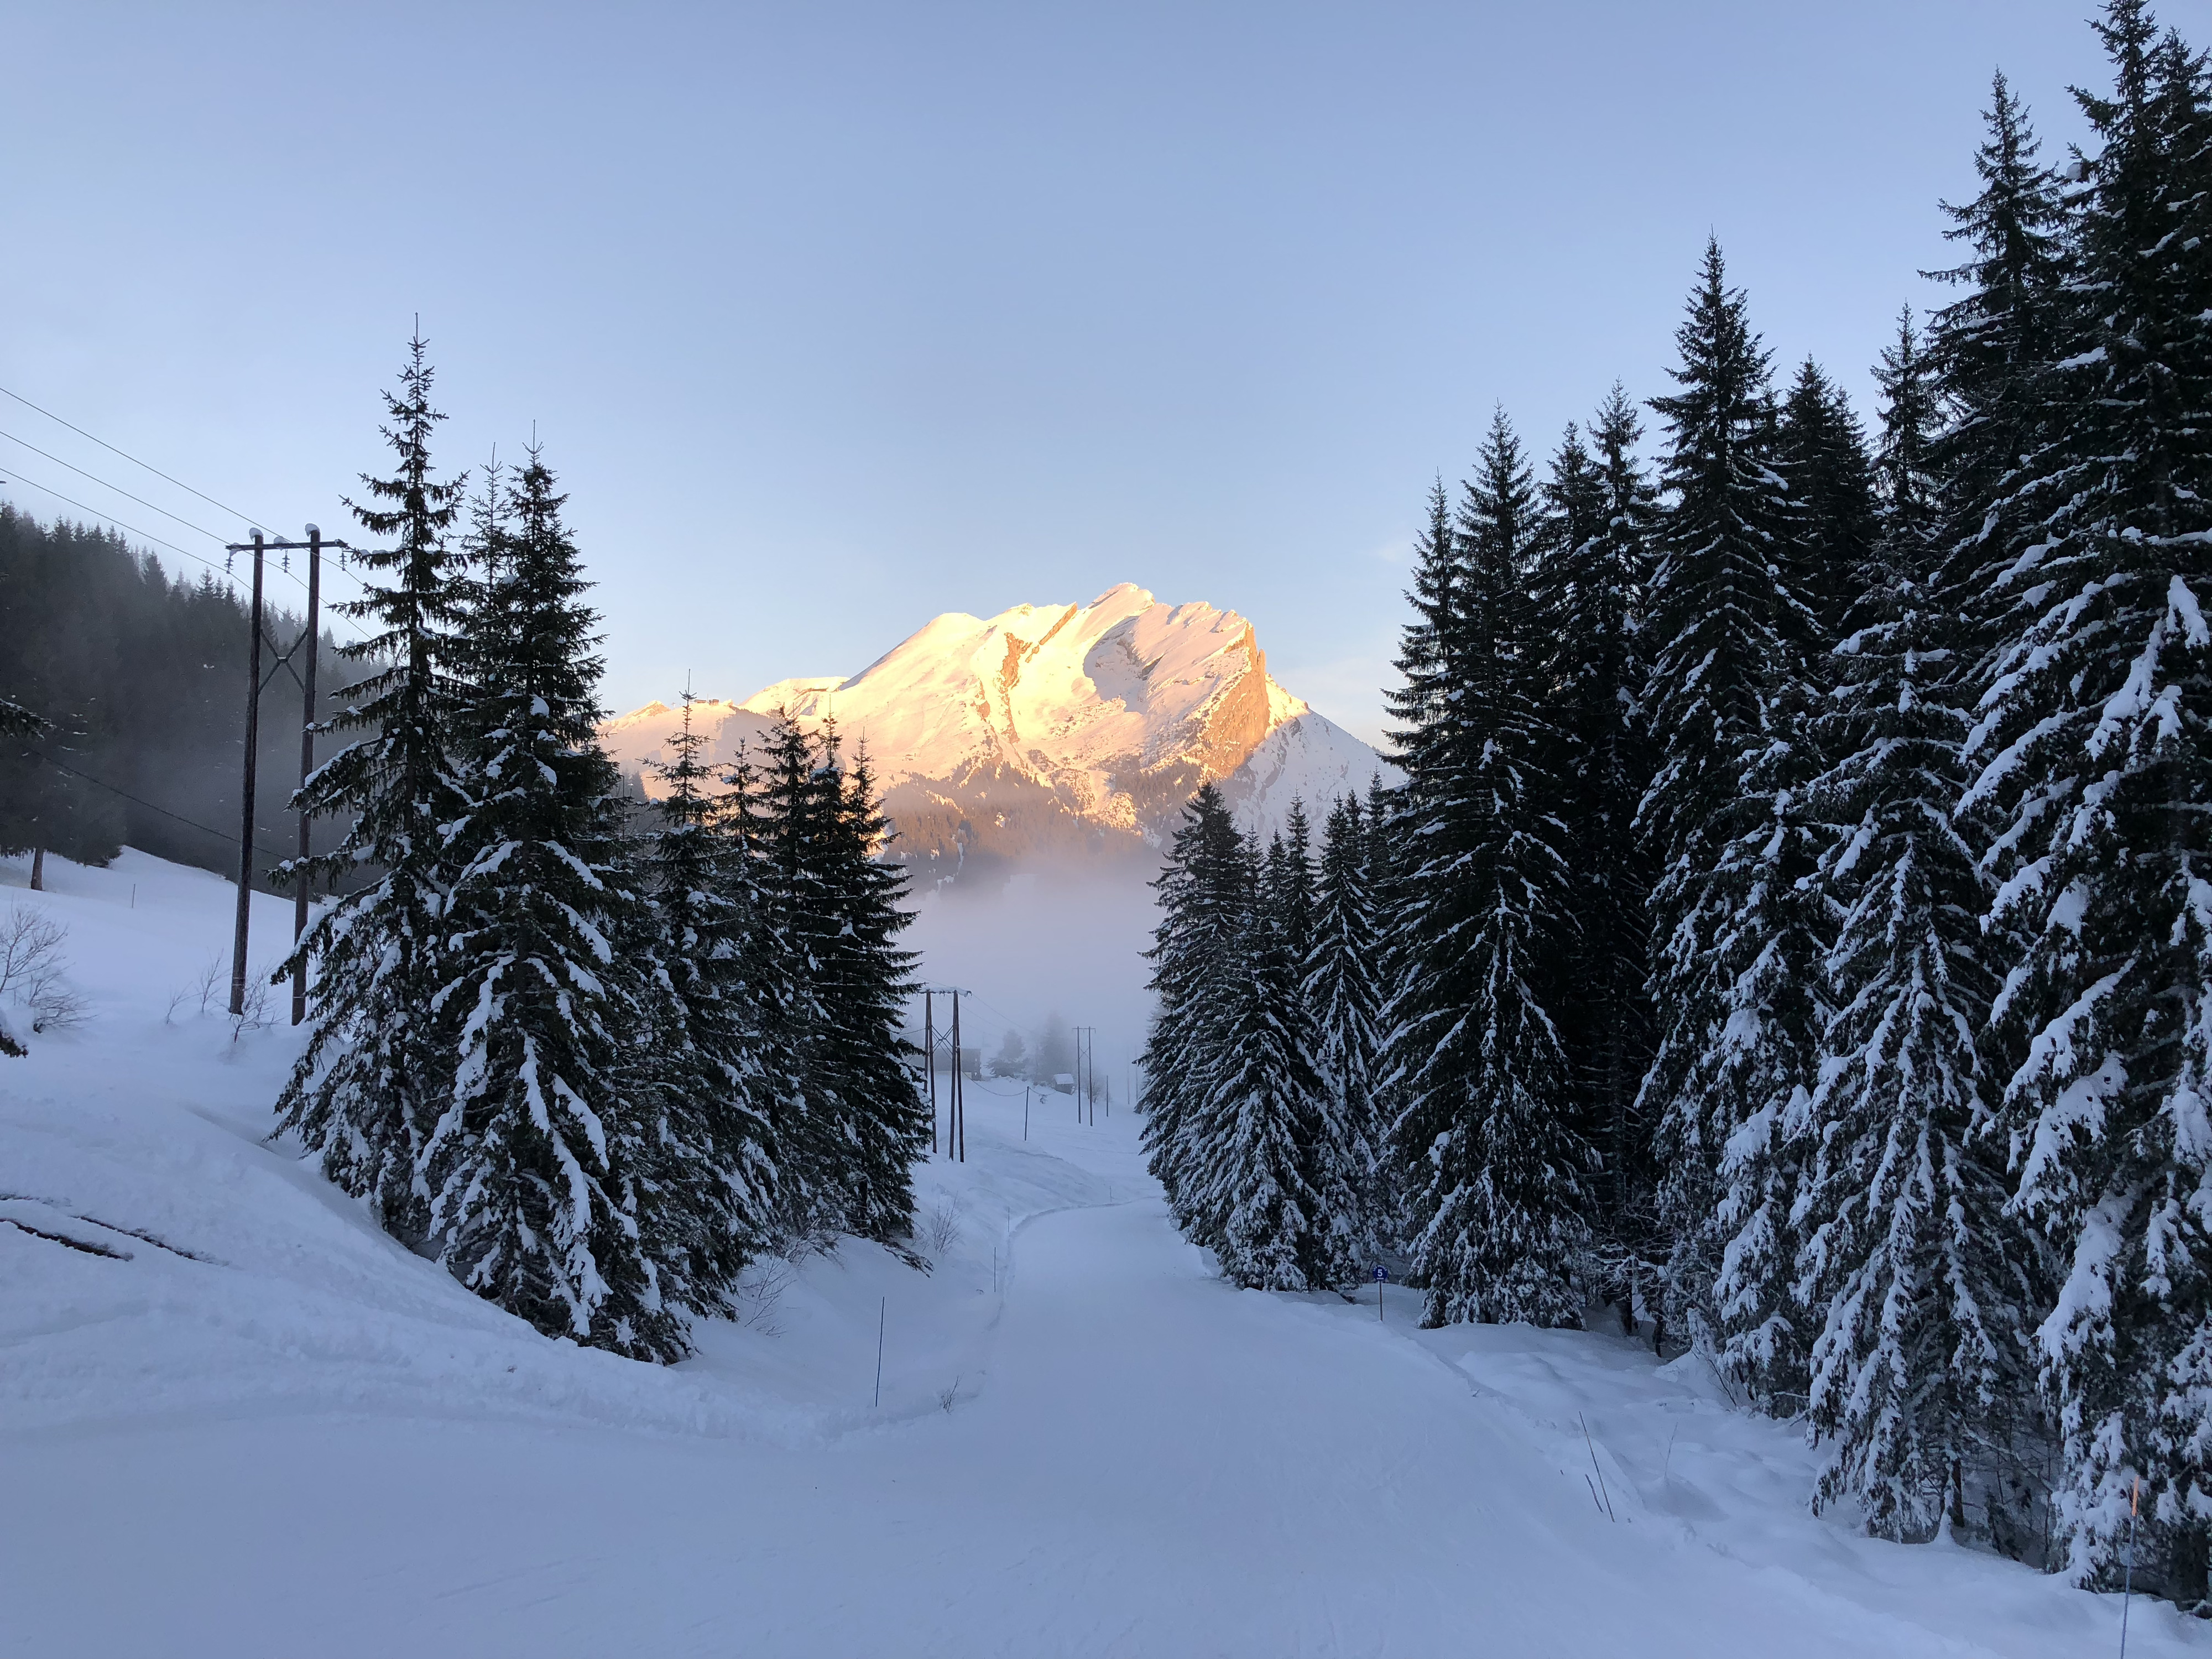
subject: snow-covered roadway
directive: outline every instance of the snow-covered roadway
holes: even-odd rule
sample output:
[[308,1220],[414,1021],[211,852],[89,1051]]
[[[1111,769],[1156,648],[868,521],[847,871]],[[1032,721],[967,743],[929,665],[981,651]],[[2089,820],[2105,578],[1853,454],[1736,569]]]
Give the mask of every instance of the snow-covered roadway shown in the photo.
[[[136,1224],[208,1260],[135,1247],[128,1262],[0,1229],[0,1654],[1403,1655],[2082,1654],[2113,1650],[2119,1608],[1976,1551],[1879,1545],[1802,1510],[1812,1459],[1790,1429],[1733,1413],[1696,1374],[1604,1334],[1411,1329],[1412,1304],[1236,1292],[1170,1230],[1126,1116],[1078,1129],[1056,1096],[1021,1139],[1020,1095],[972,1094],[969,1162],[926,1170],[923,1208],[957,1220],[927,1278],[870,1247],[809,1261],[763,1329],[711,1329],[698,1360],[663,1371],[543,1342],[387,1243],[258,1134],[289,1033],[229,1034],[131,1010],[123,992],[93,1025],[0,1073],[0,1186],[47,1206],[48,1229]],[[166,925],[192,939],[222,884],[127,863],[52,900],[88,969],[108,960],[118,985],[164,983]],[[2203,1652],[2197,1626],[2138,1599],[2131,1651]],[[884,1405],[871,1403],[878,1316],[887,1321]],[[102,884],[136,875],[138,908],[101,904]]]

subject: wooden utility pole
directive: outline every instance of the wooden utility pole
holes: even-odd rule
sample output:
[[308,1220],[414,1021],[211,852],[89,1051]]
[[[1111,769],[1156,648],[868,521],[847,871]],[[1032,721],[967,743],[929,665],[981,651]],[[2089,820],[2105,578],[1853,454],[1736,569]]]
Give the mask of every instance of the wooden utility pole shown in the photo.
[[[241,831],[229,1007],[234,1018],[245,1012],[257,781],[258,702],[265,684],[262,666],[265,556],[268,551],[307,550],[310,556],[308,614],[305,629],[291,647],[277,653],[270,672],[281,668],[293,673],[303,690],[302,782],[312,769],[313,708],[320,551],[325,545],[346,549],[344,541],[324,542],[317,526],[308,526],[307,542],[270,541],[260,529],[252,530],[250,542],[226,545],[228,552],[252,552],[253,561],[251,604],[248,689],[241,787]],[[305,1018],[305,969],[302,964],[296,972],[293,1003],[294,1024]],[[308,896],[303,884],[295,900],[295,939],[305,927]],[[309,820],[301,813],[300,843],[303,859],[309,848]],[[305,674],[292,666],[292,659],[304,647],[307,654]]]
[[965,1162],[963,1066],[960,1038],[960,1007],[959,991],[956,987],[951,993],[952,1005],[951,1042],[952,1050],[953,1071],[951,1085],[952,1121],[958,1136],[957,1160]]
[[258,702],[261,685],[264,550],[264,533],[255,529],[250,544],[253,560],[251,599],[248,692],[245,728],[240,861],[234,927],[229,1011],[234,1017],[243,1015],[245,1008],[255,811]]
[[[303,792],[313,771],[319,636],[319,566],[322,541],[319,527],[311,523],[306,526],[308,538],[307,606],[303,641],[307,657],[300,677],[304,697],[301,752],[301,785]],[[303,810],[298,815],[298,855],[300,868],[295,884],[295,945],[306,930],[309,913],[310,884],[307,866],[311,855],[311,816]],[[290,1022],[295,1026],[305,1020],[307,981],[305,957],[295,963]]]
[[933,1021],[933,992],[925,989],[925,1049],[927,1073],[927,1091],[932,1115],[933,1137],[933,1156],[937,1152],[938,1128],[938,1096],[936,1079],[937,1050]]

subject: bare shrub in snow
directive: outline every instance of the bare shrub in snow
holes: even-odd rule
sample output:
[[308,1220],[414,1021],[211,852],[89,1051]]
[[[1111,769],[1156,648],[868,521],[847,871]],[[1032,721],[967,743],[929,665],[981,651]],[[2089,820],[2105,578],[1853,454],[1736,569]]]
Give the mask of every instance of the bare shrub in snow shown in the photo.
[[941,1409],[949,1413],[957,1400],[960,1378],[956,1378],[953,1384],[940,1390],[938,1396]]
[[246,1031],[261,1030],[270,1023],[270,987],[265,975],[248,974],[240,1011],[229,1016],[234,1042]]
[[218,952],[211,955],[191,983],[190,993],[197,997],[199,1015],[205,1016],[210,1012],[217,987],[222,982],[225,962],[222,955]]
[[171,994],[165,1016],[165,1024],[172,1024],[179,1010],[188,1005],[196,1006],[198,1016],[204,1018],[223,1008],[221,994],[228,989],[228,958],[222,951],[211,952],[200,969],[185,986]]
[[775,1240],[773,1247],[775,1253],[794,1268],[811,1258],[832,1255],[836,1250],[837,1237],[833,1231],[818,1224],[787,1228]]
[[965,1213],[964,1206],[956,1199],[946,1197],[939,1200],[924,1220],[919,1231],[921,1241],[933,1259],[942,1257],[956,1240]]
[[82,1023],[88,1012],[86,1000],[66,986],[62,948],[67,937],[65,929],[41,909],[18,903],[0,916],[0,1000],[11,996],[27,1012],[33,1032],[63,1030]]
[[58,969],[61,947],[66,938],[65,930],[41,909],[17,902],[0,916],[0,996],[13,992],[21,998],[33,977]]
[[63,983],[58,975],[35,981],[27,989],[24,1000],[31,1012],[33,1030],[40,1033],[69,1029],[79,1024],[88,1016],[89,1006],[86,999]]
[[749,1264],[741,1274],[730,1298],[733,1316],[739,1325],[768,1336],[781,1335],[782,1328],[778,1312],[782,1297],[796,1280],[796,1272],[789,1261],[779,1256],[760,1258]]

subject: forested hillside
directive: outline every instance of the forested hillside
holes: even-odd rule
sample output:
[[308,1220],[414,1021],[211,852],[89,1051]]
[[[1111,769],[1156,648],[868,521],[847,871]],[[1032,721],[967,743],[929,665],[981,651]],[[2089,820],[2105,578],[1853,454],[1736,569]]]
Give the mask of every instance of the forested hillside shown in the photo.
[[[250,617],[245,597],[212,575],[172,580],[152,555],[135,553],[117,532],[39,520],[0,503],[0,700],[15,702],[47,723],[36,736],[0,735],[0,849],[46,849],[84,863],[104,864],[123,844],[228,874],[235,872]],[[281,669],[264,690],[259,726],[256,873],[295,852],[297,822],[285,808],[299,778],[301,690]],[[325,690],[340,689],[358,672],[338,658],[326,632],[319,671]],[[288,646],[300,633],[300,619],[273,608],[268,632]]]
[[1674,391],[1648,403],[1657,465],[1639,459],[1644,416],[1617,391],[1538,468],[1501,410],[1456,501],[1437,485],[1420,542],[1394,705],[1405,787],[1329,810],[1317,865],[1303,824],[1265,848],[1241,837],[1210,791],[1194,804],[1161,884],[1147,1096],[1152,1160],[1183,1227],[1247,1285],[1337,1288],[1389,1255],[1425,1290],[1426,1321],[1578,1325],[1595,1302],[1663,1349],[1702,1353],[1740,1401],[1801,1424],[1827,1455],[1812,1498],[1893,1539],[1970,1536],[2105,1588],[2154,1583],[2186,1607],[2212,1605],[2212,83],[2205,61],[2134,0],[2113,0],[2095,28],[2112,69],[2109,92],[2075,94],[2096,138],[2091,153],[2046,164],[2020,100],[1996,79],[1972,202],[1946,209],[1960,254],[1948,307],[1896,323],[1871,436],[1833,378],[1808,361],[1784,378],[1711,243],[1675,337]]

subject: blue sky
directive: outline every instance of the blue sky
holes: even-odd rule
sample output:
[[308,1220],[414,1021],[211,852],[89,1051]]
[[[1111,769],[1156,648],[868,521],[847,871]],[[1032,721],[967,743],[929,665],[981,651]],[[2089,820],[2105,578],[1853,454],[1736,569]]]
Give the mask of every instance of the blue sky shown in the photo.
[[[0,384],[281,530],[343,522],[337,499],[379,455],[376,404],[418,312],[440,368],[447,461],[459,469],[540,435],[567,484],[607,622],[608,702],[621,709],[682,687],[740,696],[786,675],[854,672],[936,612],[1088,599],[1120,580],[1245,612],[1287,686],[1370,738],[1401,611],[1405,548],[1431,476],[1462,477],[1497,402],[1542,452],[1619,377],[1639,398],[1664,390],[1673,330],[1707,232],[1717,233],[1779,363],[1816,356],[1859,396],[1899,304],[1930,297],[1914,271],[1948,260],[1936,199],[1966,198],[1991,69],[2003,65],[2055,152],[2081,131],[2064,85],[2103,78],[2085,0],[1858,0],[1851,5],[1728,4],[255,8],[21,4],[9,9]],[[226,536],[240,525],[0,398],[0,427]],[[1,465],[202,552],[212,544],[3,440]],[[9,483],[5,495],[46,514],[52,498]]]

